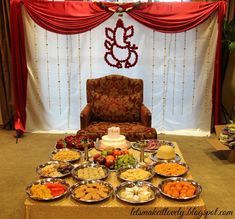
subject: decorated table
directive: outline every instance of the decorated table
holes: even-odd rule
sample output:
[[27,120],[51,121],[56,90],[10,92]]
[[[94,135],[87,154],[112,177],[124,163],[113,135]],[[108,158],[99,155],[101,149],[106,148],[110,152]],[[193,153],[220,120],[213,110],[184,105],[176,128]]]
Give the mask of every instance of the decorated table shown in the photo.
[[[154,200],[148,203],[142,204],[131,204],[120,201],[114,196],[113,196],[106,200],[96,203],[84,203],[75,201],[68,195],[57,200],[41,202],[42,201],[37,201],[27,198],[24,203],[25,207],[25,218],[28,219],[66,219],[84,219],[95,219],[100,218],[104,219],[119,218],[123,219],[128,218],[163,218],[167,219],[176,218],[203,218],[202,213],[206,207],[201,195],[193,199],[189,200],[179,201],[164,197],[165,196],[160,195]],[[118,180],[115,172],[111,172],[106,181],[111,183],[114,189],[123,181]],[[158,176],[154,176],[150,182],[156,186],[165,178]],[[130,148],[129,152],[139,159],[140,155],[139,151]],[[181,161],[185,161],[177,145],[174,141],[175,148],[175,152],[181,157]],[[71,185],[76,184],[76,182],[71,176],[65,179]],[[93,149],[88,153],[92,155],[97,153],[97,149]],[[186,178],[191,179],[190,171],[185,176]],[[151,162],[150,157],[145,158],[145,162]]]

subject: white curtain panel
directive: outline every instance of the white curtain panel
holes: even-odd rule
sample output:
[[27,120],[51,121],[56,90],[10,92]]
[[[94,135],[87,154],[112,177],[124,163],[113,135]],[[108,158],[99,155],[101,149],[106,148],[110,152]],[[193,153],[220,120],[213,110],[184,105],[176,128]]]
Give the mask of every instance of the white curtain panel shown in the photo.
[[[214,14],[201,25],[188,31],[174,34],[167,34],[154,31],[140,24],[124,13],[121,17],[117,13],[96,28],[82,34],[68,35],[63,35],[50,32],[35,24],[25,11],[24,18],[25,38],[27,54],[28,75],[27,94],[27,118],[26,127],[27,131],[59,131],[68,132],[80,129],[80,112],[86,104],[86,79],[95,78],[111,74],[119,74],[134,78],[142,78],[144,82],[144,102],[152,113],[152,127],[156,128],[159,133],[206,136],[210,134],[212,103],[212,87],[218,27],[216,14]],[[138,57],[136,65],[129,68],[117,68],[108,65],[104,58],[106,52],[109,52],[103,43],[108,39],[105,33],[105,28],[114,29],[119,18],[122,20],[125,28],[133,26],[134,32],[128,39],[131,45],[136,44]],[[122,59],[127,51],[123,49],[114,49],[115,57]],[[115,36],[117,40],[123,41],[123,31],[119,28]],[[130,62],[136,59],[133,53]],[[115,64],[115,60],[108,60]]]

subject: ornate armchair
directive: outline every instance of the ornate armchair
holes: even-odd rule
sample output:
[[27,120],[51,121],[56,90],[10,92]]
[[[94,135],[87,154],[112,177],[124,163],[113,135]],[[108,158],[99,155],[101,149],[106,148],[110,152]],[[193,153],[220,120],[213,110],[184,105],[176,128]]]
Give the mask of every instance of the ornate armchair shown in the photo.
[[121,134],[126,136],[127,140],[132,141],[138,140],[143,137],[147,139],[153,138],[157,138],[157,133],[155,129],[151,127],[151,113],[143,103],[143,79],[134,79],[119,75],[110,75],[95,79],[88,79],[86,84],[87,92],[87,104],[80,114],[81,126],[81,130],[78,131],[78,135],[84,133],[100,138],[107,133],[107,129],[112,126],[116,126],[120,127]]

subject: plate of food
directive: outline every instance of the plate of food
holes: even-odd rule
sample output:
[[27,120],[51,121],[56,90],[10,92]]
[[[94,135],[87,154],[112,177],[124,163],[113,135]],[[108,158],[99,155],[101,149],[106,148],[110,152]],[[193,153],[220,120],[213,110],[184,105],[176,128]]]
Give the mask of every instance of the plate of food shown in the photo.
[[87,144],[88,146],[88,150],[90,150],[94,148],[94,141],[92,136],[82,135],[83,134],[78,134],[76,135],[71,135],[67,136],[63,139],[59,139],[56,144],[55,147],[55,149],[64,149],[62,148],[74,149],[82,151],[84,151],[84,144]]
[[153,153],[157,151],[156,150],[161,146],[164,145],[168,145],[174,147],[174,144],[170,141],[161,140],[155,139],[145,139],[147,140],[139,141],[132,143],[132,148],[136,150],[139,150],[140,151],[142,146],[144,145],[144,151],[147,152]]
[[189,168],[187,164],[182,162],[177,162],[173,160],[170,161],[166,160],[162,160],[153,164],[153,171],[157,174],[164,177],[176,177],[184,175],[188,172]]
[[171,146],[167,145],[163,145],[158,148],[157,152],[151,154],[150,157],[153,161],[166,160],[170,161],[173,160],[177,161],[178,163],[181,159],[181,158],[176,152],[175,154],[175,149]]
[[73,177],[77,180],[99,180],[104,179],[108,177],[110,173],[110,171],[106,166],[93,163],[84,163],[86,164],[81,164],[75,167],[72,171],[72,173]]
[[112,171],[115,171],[120,168],[128,166],[133,166],[137,164],[138,162],[136,158],[127,150],[122,150],[111,148],[113,149],[111,149],[107,151],[105,150],[100,153],[95,154],[93,157],[93,161],[101,165],[104,165]]
[[50,155],[50,157],[52,160],[61,161],[74,162],[79,160],[81,156],[81,152],[77,150],[65,148],[63,149],[57,149],[53,151]]
[[72,169],[73,169],[73,165],[71,163],[63,161],[49,161],[37,167],[36,170],[37,174],[41,177],[47,178],[48,177],[55,178],[59,178],[67,176],[70,174]]
[[69,193],[69,185],[65,180],[54,178],[47,178],[45,179],[41,179],[33,182],[27,186],[26,191],[27,195],[32,199],[40,201],[49,201],[57,199],[62,197]]
[[136,204],[143,204],[152,201],[159,195],[159,191],[157,187],[150,183],[145,181],[137,181],[133,182],[124,182],[119,185],[115,190],[115,193],[116,197],[122,201],[129,203]]
[[113,188],[111,184],[107,182],[100,180],[92,180],[88,181],[81,181],[71,187],[70,192],[71,192],[71,196],[74,200],[82,202],[91,203],[103,201],[111,197],[113,193]]
[[196,181],[180,177],[173,177],[163,180],[158,186],[161,193],[162,194],[167,197],[177,200],[187,200],[195,198],[199,196],[202,191],[202,189],[201,185],[197,182]]
[[130,166],[123,168],[119,168],[121,169],[117,170],[117,177],[122,180],[127,181],[144,181],[151,180],[155,174],[152,168],[152,166],[147,166],[137,165],[135,166]]

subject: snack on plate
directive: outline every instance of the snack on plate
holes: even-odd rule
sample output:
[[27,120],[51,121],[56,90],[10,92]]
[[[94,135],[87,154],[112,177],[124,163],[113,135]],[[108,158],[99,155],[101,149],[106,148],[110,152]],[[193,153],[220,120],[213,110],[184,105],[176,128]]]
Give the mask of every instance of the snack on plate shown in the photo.
[[127,180],[133,181],[140,180],[144,180],[148,179],[151,175],[151,173],[150,172],[140,168],[132,168],[127,170],[126,170],[120,174],[120,177]]
[[100,183],[94,182],[95,183],[90,183],[78,186],[78,187],[74,189],[73,194],[75,197],[76,198],[83,201],[97,201],[102,200],[108,197],[111,190],[104,185]]
[[54,160],[63,161],[67,161],[76,160],[80,158],[80,153],[78,151],[72,150],[62,150],[64,149],[60,150],[53,155],[52,158]]
[[160,146],[157,152],[157,158],[160,159],[167,160],[174,159],[176,155],[175,152],[174,148],[168,145],[163,145],[161,146]]
[[173,197],[178,198],[190,197],[194,195],[196,191],[196,189],[194,185],[193,185],[189,182],[180,181],[177,181],[173,182],[168,182],[163,185],[163,192]]
[[49,162],[45,164],[38,167],[37,170],[38,174],[43,177],[61,177],[65,176],[69,174],[73,167],[70,163],[65,162],[61,161],[49,161]]
[[186,167],[178,163],[170,162],[168,163],[160,163],[155,165],[154,169],[156,173],[161,175],[168,176],[179,176],[184,174],[185,172],[186,174],[187,169]]
[[86,167],[88,168],[84,168],[78,169],[77,174],[77,176],[81,179],[88,180],[86,179],[95,180],[104,178],[106,174],[103,168],[101,167]]
[[129,188],[130,187],[126,187],[119,192],[119,195],[124,199],[131,202],[144,202],[150,200],[152,197],[153,199],[154,194],[153,192],[149,187],[145,186],[141,187],[136,186]]
[[36,185],[32,185],[31,190],[32,196],[37,198],[44,199],[42,198],[46,199],[51,198],[53,197],[49,188],[45,185],[38,184]]
[[58,182],[48,182],[44,184],[36,184],[31,186],[30,190],[33,198],[46,199],[51,199],[51,198],[59,196],[63,194],[67,191],[67,188],[62,184]]

